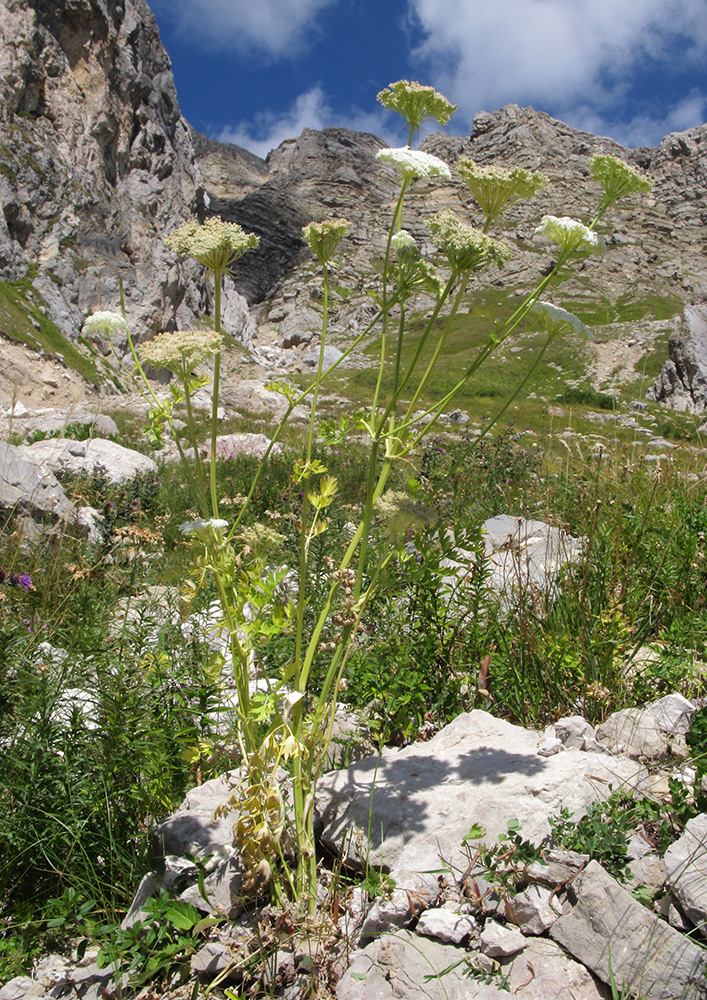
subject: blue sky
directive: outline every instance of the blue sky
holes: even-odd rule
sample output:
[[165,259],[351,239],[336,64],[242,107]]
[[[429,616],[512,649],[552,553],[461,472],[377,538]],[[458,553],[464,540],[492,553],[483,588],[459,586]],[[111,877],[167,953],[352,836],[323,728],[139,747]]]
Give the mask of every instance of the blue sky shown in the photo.
[[244,146],[261,156],[302,129],[341,125],[378,134],[394,146],[406,141],[394,115],[376,105],[376,93],[395,80],[406,78],[433,85],[460,107],[446,131],[460,135],[469,134],[475,112],[496,110],[507,103],[527,104],[595,134],[611,136],[626,146],[656,145],[666,133],[690,128],[707,121],[707,0],[148,0],[157,18],[163,42],[171,57],[182,112],[196,129],[212,137]]

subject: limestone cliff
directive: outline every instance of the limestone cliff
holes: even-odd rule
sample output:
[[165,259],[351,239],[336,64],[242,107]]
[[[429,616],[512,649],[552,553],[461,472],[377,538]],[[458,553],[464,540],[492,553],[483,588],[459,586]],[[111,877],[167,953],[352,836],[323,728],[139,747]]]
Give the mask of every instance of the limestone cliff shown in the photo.
[[[158,239],[186,218],[204,210],[205,195],[187,124],[181,116],[168,56],[160,42],[156,22],[145,0],[0,0],[0,278],[22,284],[4,287],[6,294],[0,301],[0,331],[14,321],[23,304],[40,310],[67,338],[76,339],[86,314],[98,308],[115,309],[119,306],[119,279],[123,278],[128,317],[139,339],[177,323],[188,326],[209,307],[203,292],[195,282],[196,268],[179,264]],[[249,320],[244,301],[230,288],[226,298],[228,327],[233,334],[249,336]]]

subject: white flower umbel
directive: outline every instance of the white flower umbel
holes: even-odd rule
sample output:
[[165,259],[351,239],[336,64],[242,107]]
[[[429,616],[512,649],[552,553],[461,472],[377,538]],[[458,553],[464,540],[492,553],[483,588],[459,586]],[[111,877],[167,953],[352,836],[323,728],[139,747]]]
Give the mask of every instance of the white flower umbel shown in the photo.
[[185,536],[198,538],[201,542],[208,542],[215,532],[219,532],[228,527],[228,522],[222,519],[216,518],[204,519],[206,518],[198,518],[191,521],[185,522],[180,525],[178,530]]
[[425,153],[419,150],[413,150],[408,147],[385,148],[378,151],[375,158],[390,163],[398,169],[405,179],[410,180],[415,178],[431,176],[442,176],[450,181],[451,177],[450,167],[441,159],[430,154]]
[[410,232],[402,228],[391,237],[391,247],[399,260],[406,261],[417,260],[420,255],[420,251],[416,241]]
[[531,312],[535,314],[552,337],[572,332],[590,337],[588,329],[578,317],[564,309],[547,302],[538,300],[531,306]]
[[184,379],[189,377],[190,373],[201,364],[218,354],[222,345],[222,336],[212,330],[184,331],[162,332],[140,347],[143,361],[155,367],[164,368]]
[[545,215],[535,231],[558,245],[563,251],[570,252],[582,251],[598,254],[602,253],[606,250],[604,242],[599,235],[580,222],[569,217],[560,217]]
[[215,273],[222,273],[248,250],[258,246],[259,238],[253,234],[244,232],[239,224],[223,222],[220,218],[213,217],[200,224],[195,218],[182,225],[163,240],[166,245],[180,256],[190,257]]
[[82,328],[82,335],[87,338],[100,334],[105,334],[109,339],[118,335],[127,336],[128,328],[126,321],[120,313],[105,311],[99,311],[89,316],[85,321]]

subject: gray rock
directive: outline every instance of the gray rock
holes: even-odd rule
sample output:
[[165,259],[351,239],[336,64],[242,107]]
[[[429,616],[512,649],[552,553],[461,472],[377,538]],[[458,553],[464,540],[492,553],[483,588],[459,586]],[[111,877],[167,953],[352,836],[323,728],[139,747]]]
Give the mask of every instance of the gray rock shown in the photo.
[[65,470],[75,473],[91,474],[98,470],[103,470],[110,481],[114,483],[120,483],[133,478],[137,474],[157,471],[156,463],[147,456],[109,440],[96,438],[80,442],[69,439],[49,439],[36,442],[31,445],[20,446],[18,455],[54,472]]
[[650,393],[650,397],[673,408],[693,413],[703,413],[707,405],[707,302],[686,306],[680,326],[671,336],[669,342],[669,356]]
[[204,894],[196,884],[183,891],[180,898],[200,910],[215,916],[235,919],[243,910],[243,896],[242,892],[243,870],[238,859],[234,857],[222,862],[204,881]]
[[563,805],[579,816],[612,783],[641,784],[643,772],[639,765],[627,759],[571,753],[541,759],[537,754],[537,734],[477,710],[462,714],[428,742],[398,750],[386,749],[380,758],[371,757],[344,770],[323,775],[317,787],[317,806],[324,845],[353,865],[362,863],[361,849],[368,851],[369,864],[388,867],[399,888],[430,891],[430,877],[419,874],[440,869],[440,858],[464,869],[469,860],[461,845],[473,822],[483,826],[487,844],[506,832],[509,819],[518,818],[524,836],[539,844],[549,833],[548,816],[556,814]]
[[554,726],[555,734],[562,742],[567,749],[587,750],[595,741],[595,730],[582,716],[570,716],[558,720]]
[[645,887],[656,894],[666,883],[667,873],[664,859],[654,853],[649,853],[630,862],[629,869],[634,883]]
[[679,693],[672,693],[650,704],[648,708],[653,713],[662,732],[672,735],[685,734],[689,731],[692,716],[697,708]]
[[73,508],[64,491],[52,471],[45,467],[33,457],[26,455],[23,448],[0,442],[0,511],[6,513],[23,514],[41,521],[46,520],[54,522],[71,516]]
[[435,938],[445,943],[460,944],[463,940],[476,932],[476,923],[472,917],[443,908],[435,908],[426,910],[422,913],[415,929],[418,935]]
[[[203,212],[206,201],[188,127],[180,113],[169,60],[161,44],[155,19],[145,0],[128,0],[115,6],[99,0],[78,4],[64,0],[18,5],[12,0],[0,0],[0,139],[3,148],[2,221],[0,228],[0,274],[5,280],[23,277],[33,261],[39,272],[31,279],[34,300],[60,333],[72,341],[78,337],[85,315],[99,303],[116,310],[120,303],[119,274],[124,280],[125,304],[131,328],[142,335],[177,326],[188,330],[210,305],[212,292],[203,290],[203,271],[193,262],[180,262],[160,239],[187,218]],[[253,336],[246,305],[229,280],[223,294],[224,329],[246,341]],[[84,62],[91,67],[77,83],[76,38],[90,39],[82,50]],[[31,333],[33,313],[26,309],[26,326]],[[106,343],[92,345],[101,358]]]
[[[329,345],[324,347],[323,358],[323,369],[325,370],[337,362],[342,356],[343,352],[333,346]],[[312,369],[317,368],[319,361],[319,348],[309,352],[303,356],[302,361],[305,366]]]
[[406,1000],[478,1000],[500,1000],[507,996],[492,986],[476,984],[465,975],[469,967],[465,961],[469,952],[431,938],[425,938],[401,929],[394,935],[387,934],[375,940],[363,950],[353,954],[350,965],[336,986],[336,1000],[392,1000],[397,997]]
[[484,955],[495,958],[509,957],[524,949],[526,942],[524,936],[517,928],[500,924],[492,920],[487,920],[480,935],[480,949]]
[[507,603],[518,593],[531,588],[542,595],[552,590],[555,578],[561,569],[581,556],[584,541],[543,522],[502,515],[484,521],[483,528],[487,561],[490,572],[487,586]]
[[15,977],[5,983],[0,989],[0,1000],[30,1000],[30,998],[41,998],[46,996],[46,990],[44,986],[31,978],[23,975]]
[[551,890],[537,885],[532,885],[512,897],[508,907],[509,915],[524,935],[541,935],[552,925],[561,913],[559,906],[557,910],[553,909]]
[[703,813],[688,822],[680,838],[668,848],[665,855],[668,883],[681,908],[690,920],[700,929],[703,936],[707,938],[707,814]]
[[510,993],[526,1000],[604,1000],[605,993],[584,965],[570,958],[565,951],[554,942],[543,938],[526,938],[524,950],[511,958],[501,960],[501,972],[508,977]]
[[227,940],[220,940],[209,941],[190,958],[190,967],[192,972],[201,977],[212,979],[226,972],[228,968],[234,964],[235,953],[229,948]]
[[[272,442],[264,433],[235,433],[226,435],[219,435],[216,440],[216,459],[230,459],[242,454],[258,457],[262,457]],[[211,446],[210,441],[201,446],[202,453],[206,456],[210,455]],[[283,450],[277,442],[273,447],[271,454],[280,454]]]
[[361,927],[361,938],[366,939],[406,927],[419,913],[420,905],[425,906],[434,900],[434,896],[420,899],[420,893],[414,898],[402,888],[394,888],[391,893],[374,900],[363,920]]
[[550,936],[607,983],[612,972],[619,990],[630,990],[642,996],[650,996],[667,1000],[694,1000],[704,997],[704,978],[707,971],[707,953],[681,934],[666,925],[630,896],[596,861],[592,861],[571,886],[573,906],[571,911],[556,921],[550,929]]
[[664,755],[667,750],[667,744],[662,734],[656,718],[652,711],[637,709],[625,709],[611,714],[607,720],[597,728],[596,736],[597,742],[605,746],[615,753],[625,753],[631,757],[657,758]]
[[526,867],[526,879],[553,889],[560,885],[569,881],[589,862],[589,855],[562,849],[552,849],[544,852],[544,862],[533,862]]
[[210,856],[218,862],[230,859],[234,855],[232,829],[235,815],[215,816],[216,810],[223,806],[233,795],[239,772],[233,771],[206,782],[190,791],[181,805],[169,818],[157,827],[153,836],[154,849],[161,855],[190,855],[202,858]]

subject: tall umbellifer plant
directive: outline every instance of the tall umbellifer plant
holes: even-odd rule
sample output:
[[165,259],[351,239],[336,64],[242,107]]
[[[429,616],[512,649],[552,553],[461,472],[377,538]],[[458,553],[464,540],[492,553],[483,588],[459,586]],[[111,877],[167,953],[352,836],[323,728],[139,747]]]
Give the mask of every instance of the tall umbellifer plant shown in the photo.
[[[256,892],[268,885],[275,900],[285,891],[311,912],[315,905],[316,861],[313,832],[314,794],[330,737],[337,694],[365,609],[396,555],[401,523],[415,514],[409,498],[385,487],[396,463],[410,463],[420,442],[457,393],[531,310],[546,333],[545,350],[559,335],[582,330],[577,318],[540,298],[560,270],[577,254],[602,253],[605,245],[595,231],[596,224],[621,195],[649,190],[650,180],[620,160],[607,156],[593,157],[590,168],[603,193],[596,216],[589,226],[571,218],[544,216],[537,231],[554,245],[555,265],[511,317],[493,335],[450,392],[421,414],[420,406],[472,277],[501,266],[513,255],[513,247],[488,233],[507,206],[537,194],[548,182],[540,173],[484,167],[462,158],[457,168],[484,214],[481,229],[447,210],[435,213],[425,223],[436,252],[428,259],[403,225],[406,193],[419,177],[452,178],[447,162],[410,147],[424,122],[447,123],[456,108],[432,88],[400,80],[377,95],[384,106],[402,115],[409,131],[409,146],[379,151],[378,160],[398,171],[400,186],[386,240],[375,318],[335,364],[325,370],[331,268],[351,225],[339,217],[309,224],[302,231],[324,277],[319,363],[311,386],[299,394],[282,384],[279,389],[287,399],[286,412],[254,476],[248,499],[231,523],[219,516],[215,463],[220,351],[220,288],[227,270],[258,238],[217,219],[187,223],[166,239],[168,247],[203,264],[216,285],[214,330],[162,334],[133,353],[136,374],[153,404],[153,434],[159,440],[177,402],[185,405],[194,458],[187,462],[202,516],[181,527],[194,551],[196,586],[213,580],[231,641],[231,653],[239,701],[237,735],[242,757],[242,782],[232,802],[236,815],[234,834],[246,872],[244,888]],[[341,419],[336,433],[365,429],[371,441],[363,511],[342,558],[327,557],[329,580],[319,607],[312,607],[310,551],[312,539],[327,532],[327,513],[337,493],[337,481],[313,454],[320,387],[331,371],[375,328],[382,336],[371,409],[361,418]],[[305,444],[292,469],[303,496],[294,598],[283,599],[281,584],[290,567],[275,569],[279,536],[268,525],[245,525],[244,516],[271,451],[295,406],[311,399]],[[266,697],[250,697],[261,642],[286,629],[294,633],[293,655]],[[190,399],[205,380],[195,369],[210,359],[215,364],[208,475],[202,467]],[[403,364],[402,344],[408,325],[407,307],[413,295],[429,297],[429,311],[412,358]],[[177,376],[168,403],[157,400],[144,373],[143,363],[165,367]],[[368,546],[374,516],[389,520],[388,546]],[[390,342],[395,347],[392,388],[385,403],[381,389]],[[287,805],[281,778],[283,764],[291,774],[291,804]],[[318,686],[313,683],[314,657],[319,657]],[[322,681],[321,655],[328,655]]]

